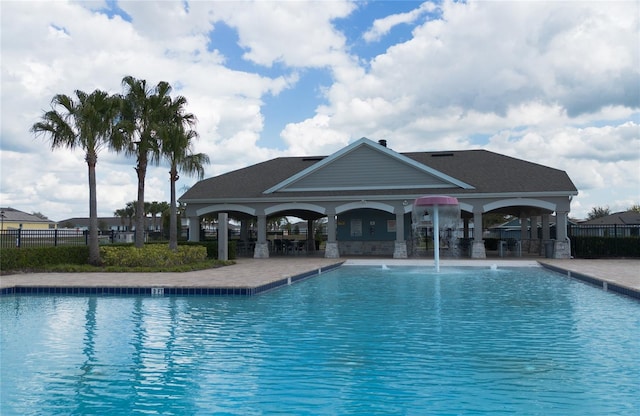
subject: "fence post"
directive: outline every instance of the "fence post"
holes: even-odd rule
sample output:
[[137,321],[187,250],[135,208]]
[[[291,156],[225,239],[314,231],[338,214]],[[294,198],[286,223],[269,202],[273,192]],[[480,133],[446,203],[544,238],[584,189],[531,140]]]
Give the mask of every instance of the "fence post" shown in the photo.
[[57,227],[54,231],[54,246],[57,246],[58,244],[58,231]]
[[22,227],[21,225],[18,229],[17,233],[16,244],[17,247],[21,247],[21,235]]

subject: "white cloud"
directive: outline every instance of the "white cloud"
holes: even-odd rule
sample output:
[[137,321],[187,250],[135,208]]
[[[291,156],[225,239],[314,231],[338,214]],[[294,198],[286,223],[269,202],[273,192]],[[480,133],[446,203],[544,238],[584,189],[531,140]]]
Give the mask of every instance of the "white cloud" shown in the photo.
[[[361,137],[387,140],[390,148],[400,151],[459,149],[482,147],[567,171],[579,188],[572,216],[584,217],[593,205],[624,208],[640,201],[640,40],[640,4],[636,2],[442,2],[437,11],[429,1],[406,13],[398,13],[361,25],[369,30],[356,36],[372,41],[393,36],[393,27],[404,24],[415,25],[410,40],[395,44],[369,62],[353,54],[348,38],[334,24],[364,5],[341,0],[328,2],[177,2],[122,2],[116,3],[131,21],[99,12],[109,6],[102,2],[1,2],[2,63],[1,188],[2,205],[43,213],[54,219],[87,215],[86,165],[80,152],[50,151],[46,141],[33,138],[28,129],[48,107],[53,94],[99,89],[121,93],[120,81],[125,74],[145,79],[152,85],[164,79],[189,100],[188,110],[197,116],[199,137],[194,150],[208,153],[213,163],[205,169],[208,177],[279,156],[328,154]],[[331,76],[331,84],[322,89],[324,101],[310,118],[290,121],[280,134],[286,150],[264,147],[265,97],[297,89],[304,68],[325,69]],[[133,161],[103,150],[97,165],[100,215],[108,215],[137,197]],[[244,71],[230,67],[226,50],[209,39],[221,23],[237,31],[241,53],[248,62]],[[168,200],[167,167],[161,166],[148,170],[147,200]],[[177,188],[194,183],[195,179],[183,177]]]
[[212,12],[214,19],[220,19],[238,30],[241,47],[246,49],[244,58],[261,65],[270,66],[278,62],[291,67],[322,67],[343,60],[345,37],[330,24],[333,19],[347,16],[356,7],[353,3],[342,0],[328,2],[312,2],[290,1],[273,2],[255,1],[250,3],[238,2],[223,2],[215,3]]
[[372,27],[366,32],[363,35],[364,40],[368,42],[372,42],[378,40],[387,34],[396,26],[400,24],[407,24],[412,23],[424,14],[436,10],[437,7],[434,3],[428,2],[423,3],[417,8],[409,12],[391,15],[374,21]]

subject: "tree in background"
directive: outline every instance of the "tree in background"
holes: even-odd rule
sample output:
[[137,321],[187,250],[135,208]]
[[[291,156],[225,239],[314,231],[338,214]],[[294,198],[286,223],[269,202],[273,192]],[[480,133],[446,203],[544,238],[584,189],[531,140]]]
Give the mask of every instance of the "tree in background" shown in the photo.
[[[513,216],[504,214],[496,213],[487,213],[482,215],[482,220],[483,224],[482,225],[483,229],[487,229],[495,225],[500,225],[513,219]],[[480,232],[483,230],[479,230]]]
[[588,214],[587,220],[591,220],[607,216],[611,214],[609,207],[593,207],[591,211]]
[[184,97],[180,96],[173,99],[168,107],[168,113],[163,119],[158,132],[160,139],[161,152],[164,158],[170,163],[170,211],[169,234],[169,247],[172,251],[177,249],[177,230],[176,183],[179,178],[179,171],[189,175],[196,174],[200,180],[204,175],[204,165],[209,163],[209,157],[204,153],[193,154],[193,140],[198,137],[197,132],[191,128],[197,123],[194,114],[184,112],[187,101]]
[[135,216],[135,209],[137,202],[133,201],[127,203],[125,208],[119,209],[114,211],[114,216],[121,218],[121,223],[124,227],[126,218],[128,221],[128,230],[132,230],[133,226],[132,225],[132,220]]
[[155,232],[163,227],[158,228],[157,223],[157,218],[158,214],[162,214],[165,210],[169,209],[169,204],[162,202],[154,201],[149,204],[148,208],[148,212],[152,217],[153,228]]
[[33,125],[29,130],[37,136],[41,135],[49,138],[52,150],[59,148],[75,149],[80,147],[85,153],[85,158],[88,168],[89,190],[89,263],[95,265],[101,264],[99,248],[96,185],[96,167],[99,150],[103,147],[116,148],[112,140],[115,126],[119,111],[119,101],[114,97],[103,91],[97,90],[89,94],[76,89],[76,100],[68,95],[60,94],[54,96],[51,102],[52,109],[43,114],[41,120]]
[[33,215],[41,219],[45,220],[49,220],[49,218],[45,215],[39,212],[32,212],[32,216]]

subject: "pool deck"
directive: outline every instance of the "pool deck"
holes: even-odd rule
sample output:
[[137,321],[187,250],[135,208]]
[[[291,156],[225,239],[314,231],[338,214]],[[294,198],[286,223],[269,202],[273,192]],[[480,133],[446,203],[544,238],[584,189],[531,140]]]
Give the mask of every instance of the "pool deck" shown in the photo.
[[[402,260],[378,258],[352,258],[332,259],[313,257],[279,257],[266,259],[239,258],[234,265],[211,269],[180,273],[26,273],[0,276],[0,289],[2,294],[25,293],[126,294],[143,294],[148,292],[124,292],[125,288],[143,288],[149,292],[152,288],[161,288],[171,294],[229,294],[252,295],[306,278],[342,265],[385,265],[389,266],[410,265],[434,267],[434,260]],[[541,266],[600,287],[640,299],[640,260],[618,259],[613,260],[553,259],[528,259],[440,260],[441,267],[525,267]],[[119,290],[106,291],[114,288]]]

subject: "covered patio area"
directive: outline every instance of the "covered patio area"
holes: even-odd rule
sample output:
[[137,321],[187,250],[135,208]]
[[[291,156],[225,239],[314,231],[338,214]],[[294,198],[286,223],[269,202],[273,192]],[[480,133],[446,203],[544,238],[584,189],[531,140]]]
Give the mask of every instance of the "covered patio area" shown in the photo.
[[[319,220],[323,221],[323,256],[329,258],[348,256],[385,256],[399,259],[418,256],[422,236],[414,225],[411,215],[415,199],[424,195],[448,195],[458,199],[460,207],[460,226],[458,230],[450,230],[457,244],[464,243],[470,258],[486,258],[485,230],[481,227],[483,215],[494,213],[508,214],[521,219],[520,252],[546,254],[539,248],[553,245],[553,258],[569,258],[571,245],[566,233],[571,198],[578,193],[567,174],[563,171],[483,150],[399,153],[387,147],[385,142],[376,142],[363,138],[329,156],[278,158],[198,182],[179,199],[186,207],[191,241],[198,241],[201,227],[201,218],[216,214],[218,221],[218,235],[224,246],[229,238],[227,228],[230,219],[240,224],[239,240],[244,252],[251,252],[254,258],[267,258],[273,255],[317,255],[315,236]],[[270,234],[268,225],[271,220],[281,217],[295,217],[307,223],[306,237]],[[550,217],[555,214],[555,236],[551,236]],[[540,231],[528,228],[528,223],[541,224]]]

